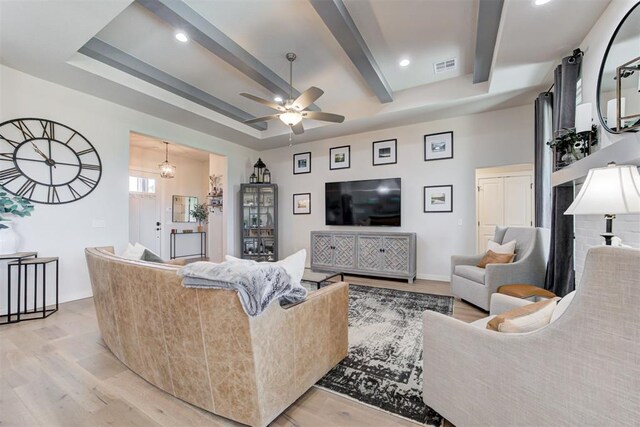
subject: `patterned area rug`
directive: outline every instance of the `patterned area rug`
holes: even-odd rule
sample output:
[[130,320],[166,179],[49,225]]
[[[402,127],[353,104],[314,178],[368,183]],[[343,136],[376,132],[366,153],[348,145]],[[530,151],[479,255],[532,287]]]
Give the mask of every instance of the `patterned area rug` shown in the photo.
[[432,310],[450,316],[453,311],[453,297],[441,296],[355,285],[351,285],[349,299],[349,355],[315,385],[426,425],[438,426],[442,425],[442,417],[422,401],[422,312]]

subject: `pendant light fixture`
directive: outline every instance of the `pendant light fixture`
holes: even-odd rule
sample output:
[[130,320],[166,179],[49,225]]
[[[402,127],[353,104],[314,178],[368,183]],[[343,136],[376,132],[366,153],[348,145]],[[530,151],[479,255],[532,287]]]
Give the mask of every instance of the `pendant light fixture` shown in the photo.
[[166,146],[165,157],[165,161],[159,165],[161,178],[170,179],[175,177],[176,167],[168,162],[168,147],[169,143],[164,142]]

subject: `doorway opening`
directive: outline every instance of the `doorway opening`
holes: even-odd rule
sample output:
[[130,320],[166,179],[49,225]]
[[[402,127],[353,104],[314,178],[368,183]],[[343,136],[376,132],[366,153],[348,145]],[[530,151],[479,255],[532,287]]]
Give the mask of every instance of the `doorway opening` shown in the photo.
[[476,206],[477,230],[476,237],[477,253],[486,253],[488,240],[493,240],[496,226],[531,227],[535,224],[534,185],[533,164],[518,164],[514,165],[476,169]]
[[[227,158],[222,156],[143,134],[130,132],[129,179],[129,240],[131,244],[139,243],[164,259],[185,258],[192,260],[206,259],[217,262],[222,260],[226,251],[226,217],[221,204],[225,190],[227,171]],[[208,214],[207,222],[199,222],[193,212],[198,205]]]

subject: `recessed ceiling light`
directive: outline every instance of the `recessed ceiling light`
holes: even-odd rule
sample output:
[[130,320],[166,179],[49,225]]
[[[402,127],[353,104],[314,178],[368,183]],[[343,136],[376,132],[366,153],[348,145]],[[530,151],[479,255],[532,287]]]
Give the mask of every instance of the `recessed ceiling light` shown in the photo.
[[409,59],[402,59],[401,61],[400,59],[399,65],[402,67],[406,67],[411,64]]
[[283,98],[279,96],[276,96],[274,99],[274,101],[279,103],[283,101]]
[[551,1],[552,0],[534,0],[534,4],[537,6],[543,5]]
[[178,41],[183,42],[187,42],[188,40],[188,38],[186,34],[182,32],[179,32],[175,34],[175,37]]

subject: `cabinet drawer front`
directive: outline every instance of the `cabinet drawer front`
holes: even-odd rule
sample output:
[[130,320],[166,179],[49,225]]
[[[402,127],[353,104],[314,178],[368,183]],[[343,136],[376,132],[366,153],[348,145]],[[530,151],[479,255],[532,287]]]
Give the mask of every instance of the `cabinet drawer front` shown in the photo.
[[312,249],[313,251],[312,264],[316,265],[333,266],[333,253],[332,246],[333,236],[329,234],[314,234],[312,238]]
[[410,239],[407,237],[384,237],[383,246],[384,251],[383,254],[383,267],[384,271],[393,272],[400,272],[405,273],[409,272],[410,248]]
[[373,236],[358,236],[358,245],[357,249],[358,253],[358,264],[357,268],[361,270],[381,270],[381,258],[382,238]]
[[355,267],[355,249],[356,237],[353,235],[334,235],[334,240],[333,244],[334,248],[334,256],[333,260],[336,267],[353,268]]

